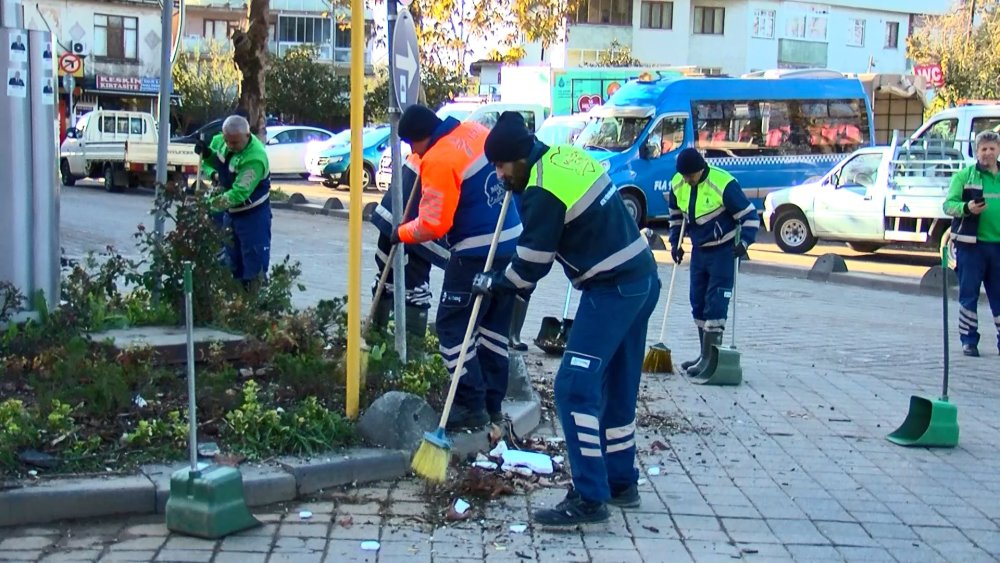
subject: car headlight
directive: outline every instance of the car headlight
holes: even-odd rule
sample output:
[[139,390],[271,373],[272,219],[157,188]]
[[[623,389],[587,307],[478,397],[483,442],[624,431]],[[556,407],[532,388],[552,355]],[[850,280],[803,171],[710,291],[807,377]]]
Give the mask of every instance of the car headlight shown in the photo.
[[611,166],[611,164],[609,160],[601,160],[601,165],[605,171],[609,171]]

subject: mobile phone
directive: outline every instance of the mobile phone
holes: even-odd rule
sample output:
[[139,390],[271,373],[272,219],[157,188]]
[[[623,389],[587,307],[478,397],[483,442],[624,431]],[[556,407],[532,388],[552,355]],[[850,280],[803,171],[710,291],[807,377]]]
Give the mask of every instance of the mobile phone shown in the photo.
[[972,201],[978,205],[985,204],[985,197],[980,197],[975,199]]

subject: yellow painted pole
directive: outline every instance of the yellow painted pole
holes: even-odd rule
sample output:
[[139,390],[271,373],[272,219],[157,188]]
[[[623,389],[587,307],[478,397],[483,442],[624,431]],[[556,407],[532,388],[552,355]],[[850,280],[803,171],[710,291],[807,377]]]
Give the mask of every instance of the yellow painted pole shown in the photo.
[[362,143],[364,100],[364,32],[365,28],[364,11],[364,0],[351,0],[351,37],[350,102],[351,110],[350,123],[351,145],[350,156],[349,249],[348,277],[346,411],[348,418],[356,420],[359,410],[359,392],[361,368],[361,248],[362,226]]

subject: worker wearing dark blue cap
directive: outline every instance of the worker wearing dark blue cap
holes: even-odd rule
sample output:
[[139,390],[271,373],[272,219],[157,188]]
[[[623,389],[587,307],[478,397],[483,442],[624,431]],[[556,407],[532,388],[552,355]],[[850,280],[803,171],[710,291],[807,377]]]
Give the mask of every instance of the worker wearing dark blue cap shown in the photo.
[[681,363],[681,367],[693,376],[702,372],[708,362],[708,351],[712,346],[721,344],[735,275],[735,257],[745,257],[749,246],[754,242],[760,223],[755,206],[750,202],[733,176],[720,168],[709,165],[695,148],[686,148],[678,154],[675,174],[667,196],[669,215],[671,255],[676,264],[680,264],[684,256],[680,234],[682,222],[686,222],[685,233],[691,239],[693,248],[690,271],[690,302],[701,345],[701,353],[698,359]]
[[571,145],[548,146],[538,140],[525,126],[524,118],[517,112],[504,112],[487,138],[484,152],[508,190],[521,194],[523,232],[518,239],[515,254],[508,267],[477,277],[474,292],[491,295],[506,293],[530,294],[557,260],[582,296],[554,386],[556,409],[564,432],[574,485],[564,500],[551,509],[542,509],[532,516],[538,524],[556,526],[608,520],[607,502],[622,507],[637,507],[640,503],[635,465],[635,409],[639,388],[648,321],[661,290],[655,262],[645,239],[601,164],[583,150]]

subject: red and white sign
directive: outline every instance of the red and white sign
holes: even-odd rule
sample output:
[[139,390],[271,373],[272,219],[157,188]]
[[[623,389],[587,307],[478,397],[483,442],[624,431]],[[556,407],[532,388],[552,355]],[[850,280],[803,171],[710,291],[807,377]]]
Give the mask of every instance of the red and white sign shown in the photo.
[[74,75],[82,69],[82,59],[77,55],[70,53],[65,53],[59,57],[59,69],[64,74]]
[[929,84],[935,87],[939,87],[943,86],[945,82],[942,67],[937,63],[932,63],[930,64],[918,65],[914,67],[914,74],[920,76],[924,77]]
[[581,112],[585,113],[594,107],[602,105],[603,100],[600,95],[593,94],[595,95],[582,95],[578,101],[578,107]]

